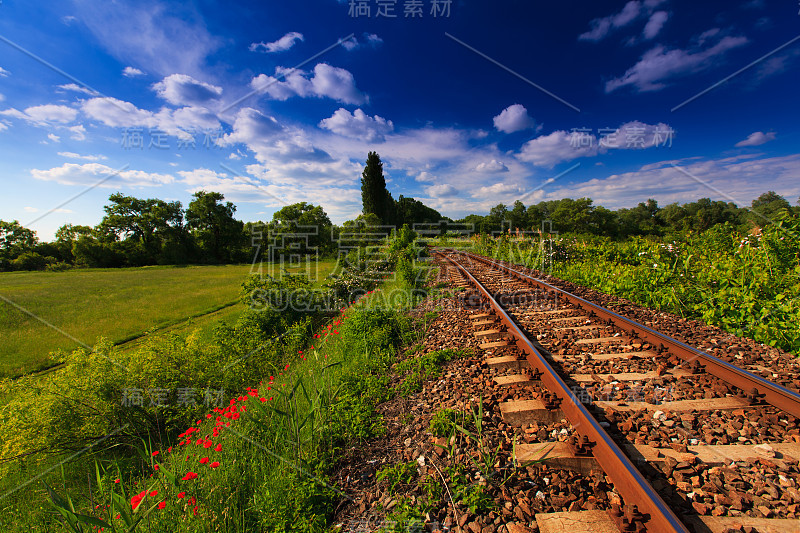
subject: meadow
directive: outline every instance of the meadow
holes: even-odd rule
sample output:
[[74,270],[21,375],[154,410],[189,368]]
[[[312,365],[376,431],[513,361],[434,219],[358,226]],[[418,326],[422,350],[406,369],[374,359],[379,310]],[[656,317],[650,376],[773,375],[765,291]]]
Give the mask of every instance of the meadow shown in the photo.
[[[48,368],[54,364],[48,354],[55,350],[71,350],[83,344],[93,346],[101,336],[117,345],[128,343],[150,331],[169,329],[182,329],[211,318],[235,320],[242,307],[237,301],[241,285],[251,271],[251,264],[237,265],[176,267],[172,266],[106,269],[77,269],[60,272],[0,272],[0,343],[0,378],[11,377]],[[335,266],[334,259],[318,262],[317,279],[321,281]],[[278,276],[282,271],[263,264],[263,272]],[[27,310],[29,314],[12,305],[9,301]],[[300,268],[290,268],[289,272],[298,273]]]

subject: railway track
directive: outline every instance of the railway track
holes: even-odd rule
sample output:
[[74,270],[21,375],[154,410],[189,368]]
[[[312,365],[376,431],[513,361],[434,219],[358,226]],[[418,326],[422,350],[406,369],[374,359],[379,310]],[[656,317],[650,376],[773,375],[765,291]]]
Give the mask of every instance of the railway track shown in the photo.
[[[462,288],[461,301],[470,312],[472,332],[483,354],[483,364],[492,371],[494,384],[507,391],[497,406],[504,422],[513,426],[524,443],[514,448],[515,464],[542,464],[572,473],[574,482],[598,487],[598,471],[613,485],[612,496],[565,506],[566,512],[535,516],[541,531],[581,531],[777,531],[800,531],[800,468],[800,395],[797,390],[799,366],[788,368],[779,383],[703,351],[532,276],[518,267],[469,253],[441,250],[434,253],[442,278]],[[750,368],[772,376],[778,368],[774,361],[746,360]]]

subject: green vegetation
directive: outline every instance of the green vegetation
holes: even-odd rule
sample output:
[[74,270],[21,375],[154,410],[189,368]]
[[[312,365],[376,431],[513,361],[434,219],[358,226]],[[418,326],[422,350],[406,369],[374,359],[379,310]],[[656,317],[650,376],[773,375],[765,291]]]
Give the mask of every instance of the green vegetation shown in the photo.
[[800,261],[800,217],[785,210],[775,216],[774,222],[751,232],[742,232],[729,223],[718,225],[700,233],[688,232],[668,240],[655,237],[634,237],[620,241],[605,237],[578,235],[559,236],[552,240],[517,240],[506,237],[495,239],[484,237],[472,241],[477,252],[540,269],[562,279],[626,298],[652,308],[668,311],[687,318],[697,318],[728,331],[800,355]]
[[[389,372],[400,346],[421,342],[425,324],[417,324],[404,314],[422,296],[399,277],[334,316],[309,307],[282,313],[275,304],[309,287],[297,276],[285,276],[279,280],[253,277],[242,284],[239,301],[249,304],[234,323],[223,323],[182,336],[167,331],[145,337],[137,347],[125,351],[103,340],[91,350],[79,348],[66,355],[64,367],[47,375],[0,382],[0,395],[9,398],[0,411],[0,495],[0,519],[6,531],[85,531],[96,525],[117,531],[325,531],[340,495],[328,482],[337,459],[356,442],[376,438],[385,428],[374,407],[390,394]],[[406,249],[381,251],[390,270]],[[193,391],[195,402],[185,402],[187,389]]]
[[[156,329],[162,329],[223,309],[228,318],[243,308],[236,304],[241,284],[251,270],[251,265],[230,265],[226,266],[155,267],[117,269],[77,269],[64,272],[24,272],[0,273],[0,295],[20,306],[85,344],[93,345],[101,335],[113,343],[121,343]],[[78,345],[75,341],[6,302],[0,302],[0,335],[5,340],[0,347],[0,377],[13,376],[47,367],[55,363],[48,358],[48,352],[59,349],[70,350]],[[317,263],[319,275],[323,277],[333,269],[335,262],[328,260]],[[270,271],[269,265],[264,265],[264,272]]]

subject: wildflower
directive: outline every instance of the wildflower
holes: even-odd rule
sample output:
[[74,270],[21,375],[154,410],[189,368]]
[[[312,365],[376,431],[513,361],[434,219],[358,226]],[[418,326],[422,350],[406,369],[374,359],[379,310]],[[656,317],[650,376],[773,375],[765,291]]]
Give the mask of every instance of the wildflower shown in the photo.
[[142,492],[136,495],[135,495],[131,498],[131,502],[132,510],[136,510],[139,505],[146,495],[146,491],[142,491]]
[[155,464],[154,466],[154,470],[158,471],[160,467],[159,464]]
[[220,452],[222,448],[221,444],[217,444],[216,448],[215,446],[215,451]]
[[166,503],[167,502],[163,501],[158,504],[158,509],[164,509],[166,507]]
[[186,481],[191,480],[196,478],[199,476],[195,473],[190,471],[181,479]]
[[153,452],[152,451],[151,456],[155,457],[156,456],[160,453],[158,450],[157,450]]
[[211,469],[212,468],[216,468],[221,464],[217,461],[215,461],[210,464]]
[[167,451],[171,453],[172,451],[172,447],[169,447]]
[[155,497],[158,493],[158,491],[157,490],[153,490],[150,494],[151,497]]
[[114,482],[115,483],[117,484],[120,483],[120,479],[115,479]]
[[196,502],[195,498],[193,496],[188,499],[187,502],[189,505],[194,505]]
[[202,464],[205,464],[209,462],[209,458],[207,457],[203,457],[205,458],[202,458],[198,461]]
[[209,440],[206,440],[204,444],[204,448],[210,448],[213,444],[213,442]]
[[177,497],[180,499],[184,498],[186,493],[185,492],[181,492],[179,493],[178,493]]

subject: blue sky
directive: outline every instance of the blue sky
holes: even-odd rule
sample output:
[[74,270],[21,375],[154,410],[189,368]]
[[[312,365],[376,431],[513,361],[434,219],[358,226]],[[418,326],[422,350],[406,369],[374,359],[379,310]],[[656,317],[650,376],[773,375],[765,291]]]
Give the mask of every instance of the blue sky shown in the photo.
[[[629,207],[652,196],[662,205],[708,197],[746,204],[763,191],[776,190],[794,203],[800,195],[800,165],[797,87],[800,50],[800,9],[796,2],[696,2],[669,0],[540,3],[515,0],[484,2],[411,0],[355,2],[369,8],[369,15],[352,16],[350,1],[311,0],[222,3],[205,2],[107,1],[4,1],[0,6],[0,219],[26,223],[47,241],[63,223],[96,225],[112,192],[187,202],[200,189],[220,191],[238,206],[237,216],[244,220],[266,220],[284,204],[305,201],[322,205],[336,224],[360,213],[360,175],[368,150],[380,153],[392,195],[413,196],[453,218],[484,212],[496,204],[586,196],[609,208]],[[700,94],[732,74],[728,81]]]

